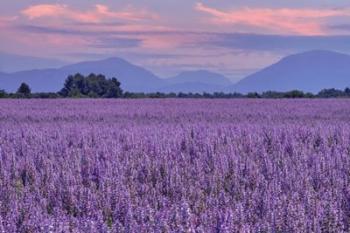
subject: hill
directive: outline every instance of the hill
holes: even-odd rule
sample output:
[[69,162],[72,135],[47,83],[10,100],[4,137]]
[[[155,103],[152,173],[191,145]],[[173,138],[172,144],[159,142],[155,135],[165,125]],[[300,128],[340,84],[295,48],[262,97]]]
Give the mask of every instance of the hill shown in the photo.
[[348,55],[335,52],[317,50],[319,51],[311,51],[293,55],[284,58],[278,62],[266,68],[243,79],[226,90],[231,91],[236,91],[244,93],[251,92],[261,92],[269,90],[278,91],[287,91],[295,89],[315,93],[325,88],[336,88],[343,89],[348,86],[350,86],[350,56]]
[[159,90],[165,92],[186,92],[199,93],[206,92],[211,93],[216,92],[223,91],[225,87],[232,85],[231,81],[224,76],[220,74],[204,70],[199,70],[195,71],[189,71],[183,72],[178,75],[165,80],[169,84]]

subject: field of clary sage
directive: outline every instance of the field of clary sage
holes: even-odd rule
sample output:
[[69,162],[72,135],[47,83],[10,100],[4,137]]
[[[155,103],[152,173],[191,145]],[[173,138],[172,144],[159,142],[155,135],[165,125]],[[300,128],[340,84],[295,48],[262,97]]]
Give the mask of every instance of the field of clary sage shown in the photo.
[[187,232],[350,232],[350,100],[192,100],[163,100],[0,100],[0,232]]

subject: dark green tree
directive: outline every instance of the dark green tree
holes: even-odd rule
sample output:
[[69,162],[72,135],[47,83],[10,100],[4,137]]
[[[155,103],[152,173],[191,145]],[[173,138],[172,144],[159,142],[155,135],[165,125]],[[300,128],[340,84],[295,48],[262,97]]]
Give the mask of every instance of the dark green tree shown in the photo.
[[304,98],[305,96],[303,92],[298,90],[294,90],[286,92],[285,92],[283,96],[286,98]]
[[344,94],[348,97],[350,97],[350,88],[348,87],[344,89]]
[[336,88],[333,88],[329,89],[324,89],[319,92],[317,96],[317,97],[324,98],[332,98],[343,97],[345,96],[345,92],[341,91],[343,90],[334,89]]
[[274,99],[279,98],[283,98],[284,96],[285,95],[281,92],[273,91],[265,91],[267,92],[263,92],[261,95],[262,98],[270,98]]
[[0,88],[0,98],[5,98],[7,96],[7,92],[6,94],[5,90],[1,90]]
[[23,82],[23,84],[22,82],[16,93],[17,94],[21,96],[22,97],[29,97],[31,93],[31,89],[30,89],[29,85]]
[[121,88],[120,89],[121,84],[116,78],[112,78],[109,82],[110,85],[107,86],[107,90],[105,94],[104,93],[104,97],[109,98],[118,98],[122,96],[123,94],[123,92]]
[[85,97],[96,98],[100,97],[105,98],[118,98],[123,96],[123,92],[120,86],[121,84],[116,78],[108,79],[103,75],[99,75],[91,74],[86,77],[80,74],[76,74],[74,75],[70,75],[66,80],[63,89],[58,93],[62,96],[67,97]]
[[251,92],[247,94],[246,97],[249,98],[260,98],[262,97],[258,94],[260,93],[255,92]]

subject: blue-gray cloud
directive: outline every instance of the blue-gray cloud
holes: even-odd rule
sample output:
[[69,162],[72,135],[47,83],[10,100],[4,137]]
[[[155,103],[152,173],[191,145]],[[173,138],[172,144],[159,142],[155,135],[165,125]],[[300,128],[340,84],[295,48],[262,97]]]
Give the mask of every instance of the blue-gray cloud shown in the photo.
[[306,50],[323,49],[327,50],[350,51],[350,36],[290,36],[270,35],[248,34],[228,34],[222,33],[214,36],[208,41],[206,43],[211,46],[215,46],[236,49],[262,51],[294,50],[298,51],[302,50]]
[[141,39],[129,38],[98,38],[97,40],[91,43],[91,47],[92,46],[96,48],[126,48],[139,47],[142,42],[142,40]]
[[350,24],[341,24],[337,25],[331,25],[327,27],[330,29],[332,29],[346,31],[350,31]]
[[[301,51],[319,49],[342,51],[350,51],[350,36],[345,35],[341,36],[291,36],[275,35],[253,34],[231,33],[196,32],[175,30],[173,31],[140,31],[106,30],[100,31],[97,27],[96,31],[92,30],[55,28],[42,26],[30,25],[19,25],[15,27],[22,31],[41,34],[51,34],[88,36],[97,37],[95,47],[104,48],[121,47],[125,48],[130,47],[139,47],[143,40],[137,36],[152,36],[156,37],[167,36],[178,36],[194,38],[192,42],[190,41],[182,45],[188,47],[199,47],[203,48],[210,47],[219,47],[231,49],[255,51],[277,51],[281,50],[296,51]],[[350,25],[337,25],[331,27],[334,29],[350,30]],[[115,38],[115,36],[123,36],[123,38]]]

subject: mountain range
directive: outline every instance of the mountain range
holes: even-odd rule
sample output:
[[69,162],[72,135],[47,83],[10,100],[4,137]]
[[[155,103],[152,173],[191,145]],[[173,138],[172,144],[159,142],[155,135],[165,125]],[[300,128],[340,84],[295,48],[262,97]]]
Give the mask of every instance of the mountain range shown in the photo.
[[[71,74],[80,73],[86,75],[92,73],[100,73],[105,75],[110,78],[115,77],[122,83],[122,87],[125,91],[138,92],[190,92],[194,93],[209,92],[239,92],[243,93],[252,92],[261,92],[270,90],[277,91],[286,91],[298,89],[307,92],[317,92],[325,88],[334,88],[343,89],[350,86],[350,56],[345,54],[329,51],[310,51],[288,56],[274,64],[246,77],[234,84],[227,78],[220,74],[204,70],[192,71],[183,72],[173,77],[164,79],[157,76],[150,71],[120,58],[110,58],[102,60],[82,62],[70,65],[65,65],[60,68],[34,69],[9,73],[0,72],[0,88],[10,92],[15,92],[21,82],[27,82],[34,92],[55,92],[61,89],[67,76]],[[2,61],[0,55],[0,67],[6,66]]]
[[222,91],[231,84],[230,80],[222,75],[204,70],[184,72],[174,77],[166,79],[160,78],[151,72],[139,66],[134,65],[123,59],[119,58],[109,58],[104,60],[83,62],[54,69],[39,69],[23,71],[11,73],[0,73],[0,89],[4,89],[9,92],[14,92],[22,82],[26,82],[34,92],[56,92],[62,88],[65,80],[70,74],[80,73],[86,75],[93,73],[103,74],[109,78],[116,77],[122,84],[122,88],[127,91],[134,92],[155,92],[159,91],[164,92],[209,92]]

